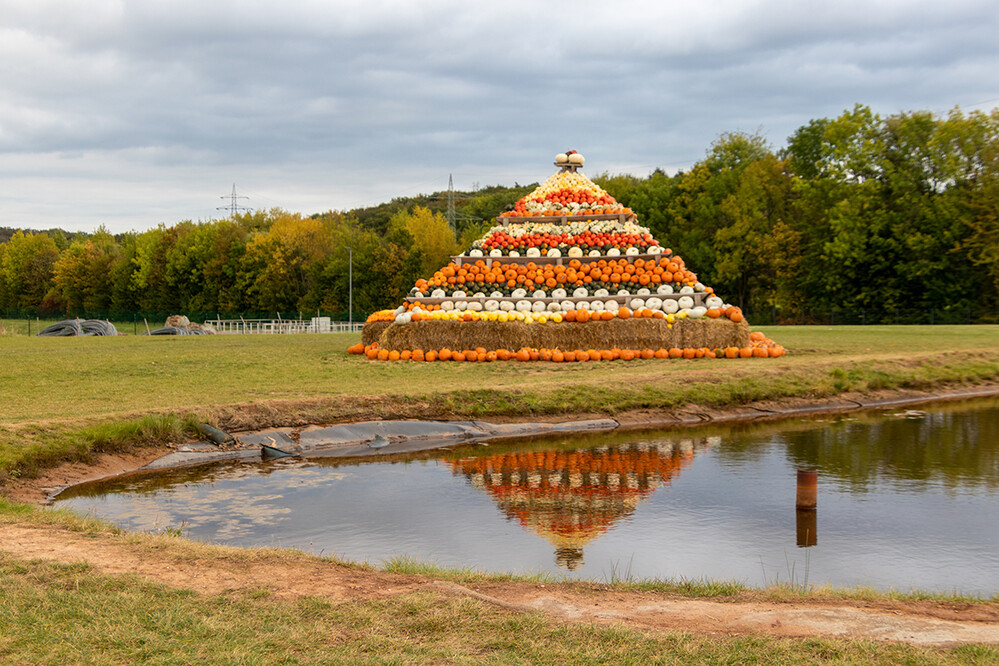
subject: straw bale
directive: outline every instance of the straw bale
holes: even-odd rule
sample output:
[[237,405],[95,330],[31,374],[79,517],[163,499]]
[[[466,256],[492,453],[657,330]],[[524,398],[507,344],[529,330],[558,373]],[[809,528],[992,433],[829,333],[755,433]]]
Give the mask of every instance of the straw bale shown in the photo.
[[653,349],[664,348],[748,346],[750,329],[745,321],[736,324],[726,319],[686,319],[677,321],[670,330],[665,320],[643,318],[582,323],[574,322],[527,324],[520,322],[469,322],[431,321],[389,325],[382,332],[378,345],[386,349],[471,349],[482,347],[490,350],[503,348],[514,350],[524,347],[559,349]]
[[384,331],[392,322],[384,321],[366,322],[362,328],[362,342],[365,346],[378,341],[381,335]]

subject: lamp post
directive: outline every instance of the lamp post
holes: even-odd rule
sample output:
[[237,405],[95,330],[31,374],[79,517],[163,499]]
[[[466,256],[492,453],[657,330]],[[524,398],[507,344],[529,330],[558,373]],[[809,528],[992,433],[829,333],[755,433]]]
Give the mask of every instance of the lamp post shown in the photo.
[[348,313],[349,329],[351,331],[353,330],[352,323],[352,247],[347,246],[349,257],[349,309]]

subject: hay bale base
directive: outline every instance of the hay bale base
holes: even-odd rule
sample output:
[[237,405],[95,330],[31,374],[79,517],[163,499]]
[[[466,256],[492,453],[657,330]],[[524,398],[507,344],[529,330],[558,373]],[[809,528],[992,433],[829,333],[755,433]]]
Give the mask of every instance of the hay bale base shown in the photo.
[[[502,349],[516,350],[525,347],[569,350],[582,349],[631,349],[744,347],[749,346],[750,329],[746,322],[734,323],[727,319],[686,319],[678,321],[670,329],[665,320],[643,318],[580,323],[576,322],[529,324],[518,322],[469,322],[431,321],[388,325],[377,339],[381,348],[392,350],[471,349],[482,347],[489,350]],[[369,325],[364,326],[364,334],[367,335]]]
[[381,334],[393,323],[385,321],[366,322],[362,328],[362,344],[366,346],[379,341]]

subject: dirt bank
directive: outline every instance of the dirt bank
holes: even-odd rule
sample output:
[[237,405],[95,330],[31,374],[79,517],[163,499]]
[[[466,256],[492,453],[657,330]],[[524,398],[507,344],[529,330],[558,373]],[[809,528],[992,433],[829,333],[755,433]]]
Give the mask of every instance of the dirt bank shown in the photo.
[[625,591],[597,584],[495,582],[461,585],[414,575],[393,574],[294,555],[284,557],[265,554],[231,557],[217,550],[165,536],[138,541],[122,535],[82,533],[50,525],[0,523],[0,553],[20,559],[39,559],[64,563],[85,562],[103,575],[136,575],[166,585],[210,595],[268,590],[275,599],[293,600],[312,595],[338,601],[384,599],[421,590],[443,595],[467,596],[512,612],[542,612],[561,621],[625,626],[647,632],[684,631],[719,635],[763,635],[781,637],[827,637],[904,642],[921,645],[943,645],[967,643],[999,643],[999,605],[925,601],[906,602],[887,600],[857,601],[838,599],[774,600],[764,592],[748,593],[735,599],[713,600],[687,598],[663,593]]

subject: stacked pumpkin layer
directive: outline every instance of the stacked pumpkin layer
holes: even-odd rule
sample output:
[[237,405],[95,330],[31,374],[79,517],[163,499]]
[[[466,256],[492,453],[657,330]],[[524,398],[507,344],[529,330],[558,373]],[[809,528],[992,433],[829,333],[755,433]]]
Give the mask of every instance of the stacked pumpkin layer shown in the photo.
[[526,350],[528,356],[545,357],[545,351],[571,351],[591,358],[596,350],[632,350],[634,355],[694,351],[693,356],[715,355],[731,348],[744,355],[778,355],[783,351],[758,334],[751,335],[739,309],[727,304],[699,281],[680,257],[660,245],[647,228],[639,225],[635,215],[579,171],[583,157],[571,152],[555,158],[560,170],[497,219],[497,225],[430,277],[418,280],[404,303],[394,311],[381,311],[371,316],[363,329],[362,343],[350,350],[374,358],[392,359],[455,350],[486,350],[500,360],[503,351]]

